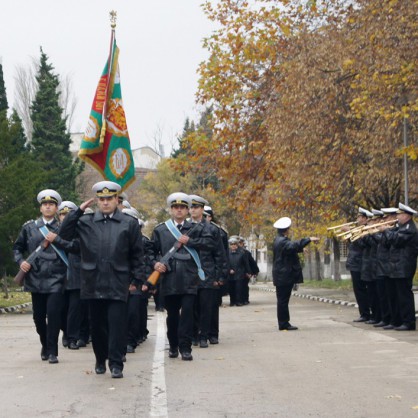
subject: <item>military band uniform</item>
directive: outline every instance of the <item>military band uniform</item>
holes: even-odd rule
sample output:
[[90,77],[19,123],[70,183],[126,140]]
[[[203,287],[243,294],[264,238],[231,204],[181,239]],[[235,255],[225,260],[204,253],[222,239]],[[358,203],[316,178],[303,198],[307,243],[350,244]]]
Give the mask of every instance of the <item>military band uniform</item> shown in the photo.
[[251,270],[248,262],[248,258],[243,248],[238,247],[236,248],[230,248],[228,253],[229,257],[230,273],[228,278],[230,301],[230,306],[243,306],[246,300],[246,287],[248,284],[247,280]]
[[416,330],[414,296],[412,290],[412,282],[417,266],[418,244],[418,231],[412,218],[408,222],[392,229],[384,231],[384,239],[386,244],[390,246],[389,252],[390,274],[390,278],[395,283],[396,293],[398,299],[398,303],[402,330]]

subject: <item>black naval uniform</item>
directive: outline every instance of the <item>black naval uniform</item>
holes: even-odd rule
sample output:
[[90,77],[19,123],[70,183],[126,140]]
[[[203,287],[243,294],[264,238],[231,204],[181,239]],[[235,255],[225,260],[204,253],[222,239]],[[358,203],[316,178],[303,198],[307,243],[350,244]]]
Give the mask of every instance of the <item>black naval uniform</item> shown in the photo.
[[225,264],[225,254],[220,235],[220,229],[216,226],[203,220],[202,223],[212,236],[214,242],[218,244],[211,250],[205,250],[203,248],[200,252],[200,258],[203,269],[205,273],[205,281],[200,280],[194,308],[194,340],[200,341],[200,345],[206,347],[210,335],[210,331],[212,316],[212,312],[214,308],[214,301],[216,296],[217,288],[213,283],[223,281],[223,273],[222,269]]
[[209,340],[211,344],[215,344],[219,342],[219,308],[222,304],[222,297],[225,291],[227,293],[228,277],[230,268],[228,256],[228,234],[222,227],[211,221],[211,225],[212,225],[219,229],[219,239],[218,246],[222,247],[223,259],[222,266],[218,267],[219,271],[218,282],[219,285],[214,289],[212,309],[209,333]]
[[303,252],[303,248],[311,242],[310,238],[303,238],[300,240],[292,241],[279,230],[273,244],[273,283],[276,287],[277,307],[277,312],[278,326],[280,330],[284,330],[288,329],[290,325],[289,302],[291,294],[294,284],[303,282],[302,269],[298,254]]
[[390,245],[389,253],[390,271],[390,278],[394,281],[398,300],[400,317],[403,327],[410,330],[416,330],[415,309],[414,296],[412,290],[412,282],[417,267],[418,245],[418,232],[414,221],[411,219],[406,223],[395,228],[384,231],[384,239],[387,245]]
[[376,267],[376,275],[377,293],[379,298],[381,313],[381,325],[386,326],[390,325],[395,326],[401,325],[399,313],[399,308],[396,296],[396,289],[394,281],[390,279],[389,247],[383,243],[383,232],[379,232],[372,235],[373,239],[377,242]]
[[[167,335],[172,352],[180,349],[180,353],[190,353],[193,335],[193,308],[199,282],[198,269],[190,254],[183,247],[178,250],[170,261],[168,269],[162,276],[160,280],[161,284],[160,290],[164,299],[164,306],[167,311]],[[177,226],[181,233],[190,236],[187,246],[198,251],[212,249],[215,244],[209,230],[202,224],[193,224],[185,220],[182,226]],[[161,223],[155,228],[151,239],[154,251],[153,266],[172,248],[177,241],[165,224]],[[192,227],[193,231],[189,232]]]
[[60,234],[64,239],[77,238],[80,244],[81,264],[81,298],[89,300],[91,319],[92,342],[97,364],[104,365],[107,358],[111,371],[114,367],[123,370],[123,359],[126,349],[127,302],[130,282],[139,287],[145,280],[144,259],[141,233],[137,220],[130,216],[123,213],[116,209],[112,217],[106,217],[99,211],[84,215],[82,210],[78,209],[69,213],[63,222]]
[[360,245],[363,249],[362,255],[361,276],[361,281],[366,282],[368,305],[370,307],[371,315],[367,323],[372,324],[381,322],[381,311],[377,291],[376,272],[377,243],[370,234],[358,240]]
[[[42,250],[24,279],[24,290],[31,293],[32,299],[33,317],[37,332],[39,335],[42,346],[43,359],[46,359],[50,355],[58,356],[58,339],[61,323],[61,316],[64,300],[64,289],[67,272],[67,266],[50,244],[46,249]],[[14,256],[15,261],[20,265],[25,259],[24,254],[31,254],[41,243],[45,239],[39,229],[45,225],[42,217],[34,221],[29,221],[23,225],[19,235],[13,246]],[[54,233],[58,233],[59,226],[59,222],[54,219],[47,224],[48,230]]]
[[246,300],[246,296],[247,274],[250,274],[251,269],[248,262],[248,258],[246,254],[244,249],[239,247],[235,250],[228,249],[230,269],[234,271],[234,273],[229,275],[228,281],[229,283],[230,306],[243,306]]
[[363,255],[363,248],[358,241],[351,242],[349,246],[349,250],[346,265],[347,270],[349,270],[352,278],[353,289],[358,306],[360,317],[361,320],[365,321],[369,320],[371,315],[370,310],[370,306],[367,291],[367,283],[361,280],[361,276]]

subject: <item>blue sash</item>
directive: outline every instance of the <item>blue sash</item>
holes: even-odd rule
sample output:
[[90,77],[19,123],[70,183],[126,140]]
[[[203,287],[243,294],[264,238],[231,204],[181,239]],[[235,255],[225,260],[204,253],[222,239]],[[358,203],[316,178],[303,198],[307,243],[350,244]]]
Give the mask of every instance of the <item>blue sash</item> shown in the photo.
[[[187,247],[188,246],[184,245],[183,246],[189,253],[192,257],[196,264],[198,268],[198,273],[199,277],[202,281],[206,280],[205,274],[202,268],[198,253],[197,253],[195,249]],[[173,221],[171,219],[167,221],[166,220],[165,224],[172,235],[178,240],[178,238],[182,235],[178,228],[174,225]]]
[[[68,259],[64,251],[58,248],[52,243],[49,244],[53,247],[53,248],[55,251],[66,265],[68,267],[69,264]],[[46,238],[46,235],[50,232],[46,226],[45,225],[39,228],[39,229],[43,236]]]

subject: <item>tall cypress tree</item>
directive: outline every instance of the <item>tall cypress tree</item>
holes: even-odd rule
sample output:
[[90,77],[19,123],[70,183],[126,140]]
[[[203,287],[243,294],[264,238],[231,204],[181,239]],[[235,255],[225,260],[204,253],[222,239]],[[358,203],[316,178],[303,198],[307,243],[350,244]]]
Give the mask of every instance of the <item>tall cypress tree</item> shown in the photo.
[[38,85],[38,90],[31,107],[31,116],[33,124],[33,133],[31,145],[33,154],[37,160],[42,164],[43,168],[47,173],[47,180],[45,187],[51,188],[56,190],[62,195],[64,199],[73,200],[77,199],[76,186],[76,178],[81,170],[81,163],[74,161],[69,149],[71,141],[70,136],[66,129],[66,119],[63,115],[63,110],[59,104],[59,98],[60,94],[58,90],[59,82],[58,75],[54,74],[54,68],[48,61],[48,56],[43,52],[41,47],[40,67],[36,78]]
[[6,91],[3,74],[3,68],[1,62],[0,65],[0,113],[4,111],[7,111],[8,107],[7,97],[6,95]]

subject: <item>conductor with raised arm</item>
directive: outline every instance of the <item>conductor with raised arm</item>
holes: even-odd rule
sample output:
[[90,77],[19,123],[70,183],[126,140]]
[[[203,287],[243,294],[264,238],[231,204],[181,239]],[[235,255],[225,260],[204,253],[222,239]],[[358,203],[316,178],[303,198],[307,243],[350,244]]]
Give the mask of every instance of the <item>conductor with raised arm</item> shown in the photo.
[[318,237],[303,238],[300,240],[290,241],[289,235],[291,224],[291,219],[287,217],[282,217],[274,223],[274,227],[279,231],[273,243],[273,282],[276,287],[278,328],[282,331],[288,330],[289,331],[298,329],[297,327],[290,324],[289,303],[292,289],[295,284],[303,282],[302,267],[298,256],[309,243],[319,241]]

